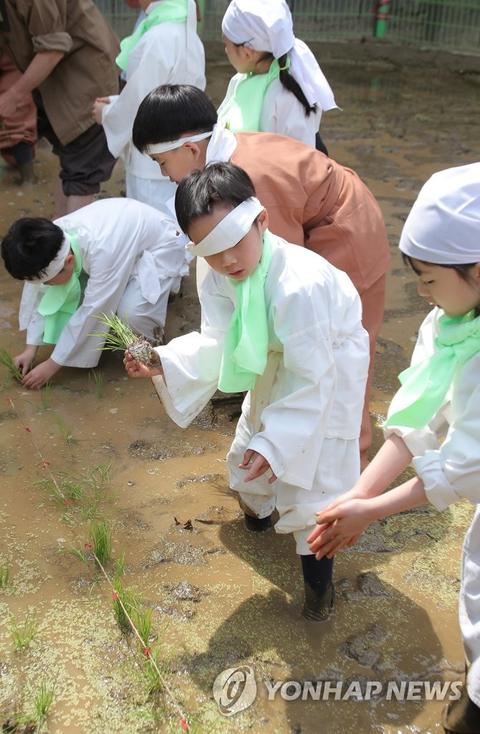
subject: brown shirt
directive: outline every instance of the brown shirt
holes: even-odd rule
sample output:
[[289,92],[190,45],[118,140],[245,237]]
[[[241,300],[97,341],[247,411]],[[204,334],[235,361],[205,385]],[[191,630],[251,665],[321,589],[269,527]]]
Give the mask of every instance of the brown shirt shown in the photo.
[[46,113],[55,133],[63,145],[69,143],[92,125],[91,108],[96,97],[118,93],[118,70],[114,63],[118,52],[118,42],[113,32],[92,0],[4,0],[9,26],[8,32],[2,33],[4,43],[21,71],[25,71],[36,54],[45,51],[61,51],[66,54],[49,76],[39,87]]
[[259,199],[265,206],[269,214],[271,231],[292,243],[303,245],[321,255],[334,265],[349,275],[360,294],[374,284],[388,269],[390,258],[386,229],[380,208],[372,194],[355,172],[342,166],[323,154],[294,139],[269,133],[236,133],[237,147],[230,161],[245,169],[252,179]]

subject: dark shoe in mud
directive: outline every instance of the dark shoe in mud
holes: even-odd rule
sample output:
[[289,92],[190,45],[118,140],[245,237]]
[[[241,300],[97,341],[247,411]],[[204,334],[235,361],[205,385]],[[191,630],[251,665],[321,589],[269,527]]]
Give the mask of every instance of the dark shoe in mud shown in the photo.
[[333,582],[329,584],[325,591],[320,593],[309,583],[305,582],[305,599],[302,612],[302,616],[309,621],[322,622],[326,621],[331,615],[334,609],[335,593]]
[[37,178],[34,171],[33,161],[29,161],[31,162],[21,164],[16,167],[19,173],[19,177],[15,178],[15,184],[21,186],[29,184],[34,184],[38,182]]
[[273,525],[272,519],[272,515],[262,518],[255,517],[245,513],[244,515],[245,519],[245,523],[246,529],[252,532],[264,532],[270,529]]
[[462,689],[461,697],[457,700],[449,704],[444,708],[442,720],[442,724],[446,734],[480,734],[480,708],[469,698],[466,685]]

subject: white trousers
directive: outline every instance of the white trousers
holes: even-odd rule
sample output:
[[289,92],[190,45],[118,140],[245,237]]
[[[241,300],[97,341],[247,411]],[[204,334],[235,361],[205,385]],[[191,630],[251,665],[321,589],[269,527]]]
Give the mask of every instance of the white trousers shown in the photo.
[[476,511],[471,525],[468,531],[464,542],[462,564],[462,574],[459,605],[459,621],[467,660],[470,665],[467,680],[467,687],[469,698],[480,708],[480,506],[477,505]]
[[320,456],[319,466],[312,489],[307,490],[285,483],[278,479],[272,484],[267,483],[271,472],[247,483],[244,482],[246,471],[238,468],[238,464],[242,462],[244,454],[253,435],[243,412],[237,426],[235,437],[227,457],[231,489],[238,492],[243,502],[257,516],[261,518],[267,517],[276,508],[280,517],[274,528],[279,533],[293,533],[296,543],[296,552],[300,555],[306,555],[311,553],[306,539],[315,527],[315,513],[353,486],[359,477],[359,441],[333,438],[324,439]]
[[132,198],[147,204],[172,217],[172,212],[167,205],[168,201],[172,200],[176,191],[177,185],[166,177],[159,179],[149,179],[137,177],[126,168],[125,174],[126,182],[126,193],[128,198]]
[[176,285],[179,279],[175,277],[160,279],[160,296],[155,304],[151,304],[143,298],[138,278],[135,274],[130,279],[117,307],[117,315],[129,324],[133,330],[149,338],[161,339],[165,324],[169,293]]

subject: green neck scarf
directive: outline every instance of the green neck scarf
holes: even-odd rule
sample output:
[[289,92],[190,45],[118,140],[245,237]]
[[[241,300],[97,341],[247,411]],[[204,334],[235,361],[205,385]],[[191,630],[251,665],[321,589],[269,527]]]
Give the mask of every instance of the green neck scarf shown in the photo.
[[[221,115],[221,120],[232,132],[245,131],[261,131],[261,118],[265,95],[272,82],[279,77],[280,72],[279,61],[275,58],[266,74],[256,74],[250,73],[238,84],[234,95],[228,103]],[[290,63],[288,58],[286,67],[281,67],[289,69]]]
[[263,237],[263,250],[261,260],[250,276],[239,282],[229,279],[236,291],[236,306],[230,322],[225,342],[220,371],[218,386],[222,392],[241,392],[253,389],[257,375],[262,375],[267,365],[268,345],[268,323],[264,287],[272,256],[272,241],[270,233],[266,231]]
[[182,23],[186,22],[188,14],[188,0],[162,0],[161,4],[154,7],[148,14],[131,35],[123,39],[120,44],[120,53],[116,59],[117,66],[124,71],[127,67],[130,54],[146,32],[151,28],[163,22],[175,22]]
[[81,296],[81,287],[79,277],[82,270],[82,258],[80,248],[75,236],[65,234],[75,257],[75,263],[71,278],[67,283],[60,285],[48,285],[38,307],[38,312],[43,316],[45,324],[43,338],[44,343],[56,344],[64,328],[73,314],[77,310]]
[[427,425],[442,405],[457,370],[474,355],[480,351],[480,317],[475,317],[475,312],[471,311],[460,317],[449,317],[445,314],[440,317],[438,335],[435,340],[436,349],[433,355],[424,361],[405,370],[398,376],[402,386],[395,395],[390,406],[385,427],[398,426],[421,428]]

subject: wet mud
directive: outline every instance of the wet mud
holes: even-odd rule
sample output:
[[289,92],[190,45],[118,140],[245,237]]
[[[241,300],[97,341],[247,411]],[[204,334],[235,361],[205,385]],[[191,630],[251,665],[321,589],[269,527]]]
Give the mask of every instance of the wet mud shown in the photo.
[[[239,405],[224,399],[213,403],[186,431],[169,422],[150,382],[125,378],[120,355],[104,355],[96,371],[64,369],[46,391],[29,392],[9,379],[2,367],[0,401],[0,568],[9,570],[0,592],[0,728],[25,732],[42,681],[54,689],[53,702],[41,729],[56,734],[179,732],[182,711],[195,731],[316,734],[440,732],[441,701],[387,699],[383,692],[367,701],[268,700],[264,681],[357,681],[363,692],[370,681],[454,681],[462,679],[463,655],[457,622],[460,547],[472,511],[463,503],[439,515],[433,508],[422,508],[373,525],[357,544],[336,560],[337,606],[332,620],[317,626],[299,617],[304,590],[292,539],[270,531],[259,536],[246,532],[236,500],[228,490],[224,457],[234,430]],[[386,317],[378,347],[375,385],[371,407],[374,424],[384,415],[399,372],[407,364],[418,327],[427,310],[396,250],[400,228],[421,185],[435,171],[479,159],[476,76],[449,71],[449,66],[405,65],[361,56],[357,48],[356,59],[330,58],[325,68],[342,110],[325,114],[321,132],[333,158],[358,170],[378,198],[387,222],[393,258],[388,287]],[[140,594],[143,609],[152,611],[152,626],[147,645],[158,651],[162,674],[180,709],[176,709],[166,692],[153,694],[145,677],[145,657],[132,635],[121,634],[112,613],[112,590],[84,549],[92,522],[106,520],[112,532],[114,560],[124,557],[123,585]],[[50,216],[56,164],[47,147],[40,144],[36,159],[37,186],[18,188],[14,171],[0,170],[0,233],[18,216]],[[253,706],[232,718],[222,716],[212,696],[212,682],[221,671],[241,665],[253,666],[260,692]],[[20,286],[0,270],[0,345],[14,354],[23,349],[16,318]],[[186,332],[198,325],[198,305],[192,276],[169,309],[168,337]],[[210,93],[218,103],[231,71],[220,57],[209,64]],[[36,631],[28,645],[17,650],[14,630],[33,617]],[[119,195],[123,187],[120,165],[101,195]],[[375,425],[375,447],[381,443],[380,429]],[[105,568],[113,575],[112,561]]]

